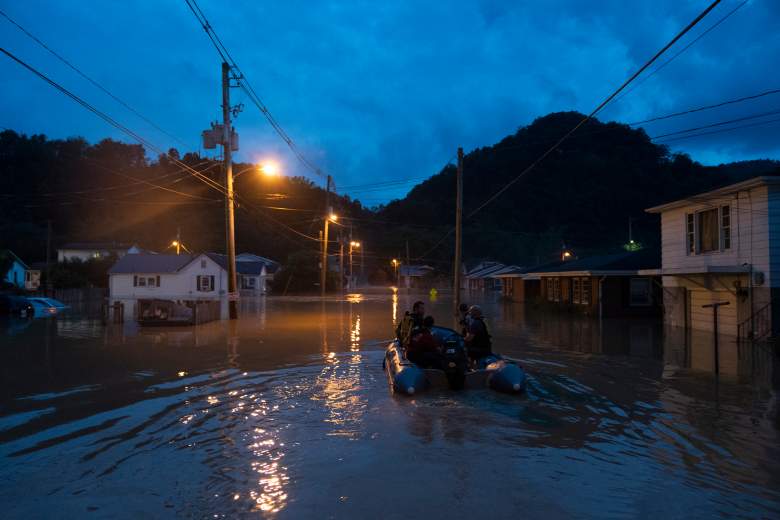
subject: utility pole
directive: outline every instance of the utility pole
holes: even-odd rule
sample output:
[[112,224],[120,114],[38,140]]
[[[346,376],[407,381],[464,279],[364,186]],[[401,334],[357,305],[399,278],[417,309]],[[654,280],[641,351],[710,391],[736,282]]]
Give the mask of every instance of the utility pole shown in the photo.
[[340,287],[340,291],[343,295],[344,289],[344,248],[343,235],[340,231],[339,236],[339,264],[340,278],[339,283]]
[[408,238],[405,242],[406,250],[406,263],[408,267],[410,264],[410,260],[409,245]]
[[454,296],[453,301],[454,307],[453,312],[453,316],[457,323],[459,311],[460,301],[461,270],[462,236],[462,192],[463,188],[462,184],[463,168],[463,149],[459,146],[457,155],[456,196],[455,252],[454,267],[454,282],[453,286]]
[[47,222],[47,230],[46,253],[46,283],[45,290],[46,296],[53,297],[53,286],[51,278],[51,266],[50,262],[51,254],[51,244],[52,226],[52,222],[50,218]]
[[326,200],[324,220],[324,228],[322,248],[320,280],[321,292],[321,296],[325,298],[326,290],[326,279],[328,255],[328,231],[330,215],[330,194],[331,176],[327,175],[326,194]]
[[225,210],[226,214],[226,233],[228,265],[228,295],[229,319],[233,320],[238,318],[237,301],[237,291],[235,243],[234,200],[232,166],[232,139],[231,124],[230,87],[230,67],[227,62],[222,62],[223,121],[223,148],[226,188]]

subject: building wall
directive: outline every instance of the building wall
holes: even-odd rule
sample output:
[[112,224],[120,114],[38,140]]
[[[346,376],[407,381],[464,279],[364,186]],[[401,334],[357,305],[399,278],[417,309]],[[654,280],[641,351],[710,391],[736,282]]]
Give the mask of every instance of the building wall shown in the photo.
[[26,270],[23,265],[18,262],[19,261],[14,260],[5,277],[5,281],[16,286],[20,288],[24,288],[25,284],[25,272]]
[[[699,303],[705,296],[701,293],[691,295],[692,291],[710,291],[709,300],[729,300],[734,307],[727,309],[721,307],[724,317],[725,335],[733,337],[737,333],[733,326],[749,319],[752,312],[758,311],[780,295],[780,189],[776,186],[763,186],[731,196],[704,201],[681,208],[667,211],[662,214],[662,264],[665,272],[677,270],[681,272],[703,270],[709,266],[752,266],[755,281],[763,277],[763,283],[750,287],[750,275],[714,274],[663,276],[664,292],[676,296],[665,305],[665,318],[669,325],[687,327],[700,331],[711,331],[713,322],[702,315]],[[730,250],[697,255],[686,254],[685,215],[701,209],[725,205],[731,205],[732,223],[732,246]],[[772,327],[774,335],[780,333],[780,305],[772,305]],[[752,295],[752,304],[748,295]]]
[[[752,264],[755,271],[764,273],[766,286],[780,286],[780,277],[773,275],[769,259],[773,259],[776,268],[780,267],[780,236],[774,243],[770,243],[770,218],[776,220],[774,230],[780,221],[780,201],[774,187],[770,197],[770,187],[763,186],[731,196],[694,203],[687,206],[666,211],[661,215],[662,233],[662,266],[664,270],[677,270],[684,272],[703,270],[709,266],[740,266],[744,264]],[[700,254],[688,254],[686,238],[686,214],[728,204],[731,208],[731,246],[729,250]],[[665,279],[665,283],[674,281]]]
[[[133,286],[134,274],[111,274],[109,280],[110,300],[133,300],[141,298],[152,298],[178,300],[209,299],[218,298],[227,294],[227,272],[205,255],[201,255],[177,273],[145,273],[137,275],[149,277],[160,275],[160,287],[141,287]],[[203,292],[197,290],[197,275],[215,276],[215,286],[213,291]],[[201,262],[205,260],[206,267],[202,267]]]
[[[586,315],[598,316],[601,312],[601,317],[656,316],[661,316],[662,293],[659,280],[650,277],[630,276],[614,276],[604,277],[602,282],[600,277],[542,277],[541,284],[541,296],[543,300],[552,305],[563,308],[568,308]],[[632,278],[646,278],[651,280],[652,286],[652,301],[650,305],[632,305],[630,298],[630,284]],[[589,300],[585,302],[574,303],[573,292],[574,278],[579,278],[583,284],[589,284],[590,288]],[[561,297],[559,302],[549,301],[546,279],[559,279]]]

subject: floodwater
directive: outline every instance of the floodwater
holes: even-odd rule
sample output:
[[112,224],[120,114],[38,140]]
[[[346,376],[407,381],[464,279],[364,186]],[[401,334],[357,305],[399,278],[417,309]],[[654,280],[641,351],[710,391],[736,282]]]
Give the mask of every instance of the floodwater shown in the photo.
[[[686,347],[673,344],[657,323],[625,320],[605,323],[564,314],[545,314],[517,304],[483,303],[498,351],[521,360],[530,376],[528,392],[519,398],[485,390],[393,397],[382,369],[383,350],[395,320],[412,303],[409,296],[367,295],[323,302],[315,298],[270,298],[244,302],[240,321],[210,323],[195,328],[139,329],[131,323],[107,326],[79,315],[31,322],[4,322],[0,331],[0,515],[4,518],[138,518],[161,517],[228,518],[488,518],[651,517],[708,518],[722,516],[761,518],[780,516],[780,414],[777,398],[777,359],[769,352],[722,345],[721,377],[715,378],[707,361],[713,352],[686,352]],[[446,324],[450,302],[428,302],[428,311]]]

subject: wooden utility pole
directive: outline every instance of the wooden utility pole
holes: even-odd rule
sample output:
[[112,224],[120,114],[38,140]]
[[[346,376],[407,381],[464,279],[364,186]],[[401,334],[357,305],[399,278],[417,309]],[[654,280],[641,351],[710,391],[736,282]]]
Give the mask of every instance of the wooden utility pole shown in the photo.
[[228,267],[228,294],[229,320],[237,319],[238,315],[237,304],[238,295],[237,290],[235,239],[234,204],[233,178],[232,171],[232,140],[230,94],[230,66],[223,61],[222,67],[223,119],[223,147],[226,194],[225,202],[226,222],[226,243]]
[[339,266],[340,279],[339,281],[340,291],[343,295],[344,289],[344,246],[343,235],[340,231],[339,236]]
[[330,215],[330,196],[331,176],[327,175],[326,194],[326,200],[324,220],[324,229],[322,246],[321,261],[320,283],[321,289],[321,296],[324,297],[326,293],[326,279],[328,255],[328,231]]
[[457,155],[456,194],[456,213],[455,236],[455,256],[454,260],[453,303],[454,307],[453,312],[454,319],[456,320],[456,328],[459,312],[460,301],[462,240],[462,192],[463,188],[462,184],[463,168],[463,149],[459,146]]
[[51,255],[51,244],[52,226],[52,222],[50,218],[47,222],[47,230],[46,253],[46,279],[45,292],[46,296],[53,297],[53,284],[51,278],[51,265],[50,261]]

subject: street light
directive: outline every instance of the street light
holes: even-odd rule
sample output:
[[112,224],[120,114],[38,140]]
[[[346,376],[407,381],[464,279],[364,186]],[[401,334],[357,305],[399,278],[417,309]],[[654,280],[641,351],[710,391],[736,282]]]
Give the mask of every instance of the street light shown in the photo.
[[278,176],[280,173],[280,168],[277,162],[273,161],[267,161],[259,165],[260,171],[267,176],[272,177]]
[[397,287],[401,288],[400,287],[400,272],[399,267],[401,263],[401,262],[394,258],[390,261],[393,266],[395,271]]
[[349,246],[350,246],[349,251],[349,278],[348,282],[351,290],[355,284],[354,285],[353,262],[353,250],[360,248],[360,242],[356,241],[350,241]]
[[329,223],[331,222],[336,223],[338,219],[337,215],[331,211],[324,220],[324,226],[322,250],[321,269],[320,278],[321,292],[321,296],[324,297],[326,292],[326,275],[328,268],[327,261],[328,263],[328,239]]
[[256,171],[263,174],[268,177],[275,177],[281,175],[281,168],[277,162],[269,160],[261,163],[251,165],[237,173],[233,177],[234,181],[243,174],[250,171]]

